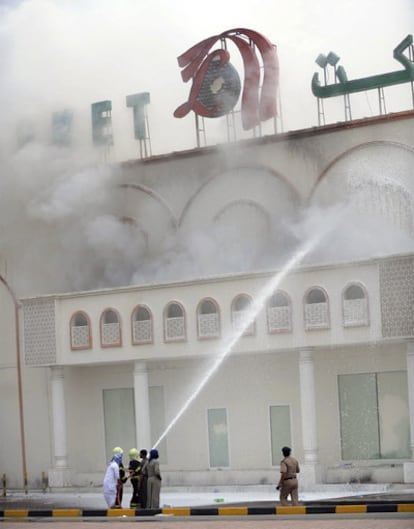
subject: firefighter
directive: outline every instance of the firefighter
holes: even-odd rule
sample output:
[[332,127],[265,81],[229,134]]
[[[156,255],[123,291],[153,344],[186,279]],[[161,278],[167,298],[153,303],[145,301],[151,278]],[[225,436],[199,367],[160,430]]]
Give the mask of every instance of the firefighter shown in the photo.
[[141,481],[140,477],[141,469],[141,465],[139,459],[139,451],[135,448],[131,448],[129,452],[129,459],[130,459],[128,468],[130,481],[133,489],[131,498],[130,503],[130,507],[132,508],[141,507],[140,489],[140,485]]

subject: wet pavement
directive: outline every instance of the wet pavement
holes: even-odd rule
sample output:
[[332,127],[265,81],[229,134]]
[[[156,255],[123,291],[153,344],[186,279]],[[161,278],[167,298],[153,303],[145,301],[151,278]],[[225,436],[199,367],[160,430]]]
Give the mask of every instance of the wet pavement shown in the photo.
[[[160,508],[202,507],[211,508],[238,506],[255,507],[276,507],[280,505],[278,501],[278,493],[271,486],[253,486],[249,487],[234,487],[176,488],[172,487],[161,490]],[[312,506],[317,505],[375,504],[389,504],[414,503],[414,484],[394,486],[387,485],[355,486],[321,486],[321,490],[309,492],[300,492],[299,497],[300,505]],[[0,496],[0,510],[13,510],[17,509],[28,510],[78,509],[83,510],[106,510],[107,506],[104,500],[102,489],[79,489],[35,491],[30,491],[26,494],[22,491],[6,491],[6,496]],[[126,487],[124,491],[123,504],[124,508],[128,508],[131,495],[131,487]]]
[[[87,490],[31,491],[26,494],[21,491],[9,491],[5,497],[0,497],[0,529],[16,529],[16,523],[36,523],[36,529],[59,529],[64,521],[66,529],[102,529],[102,523],[122,524],[122,529],[135,529],[138,521],[141,529],[167,529],[169,523],[172,529],[185,525],[187,529],[264,529],[274,529],[277,522],[278,529],[414,529],[414,487],[394,487],[385,485],[381,487],[371,486],[360,487],[356,486],[323,486],[323,490],[299,493],[300,507],[280,507],[274,486],[203,488],[164,488],[161,492],[160,511],[107,510],[101,489]],[[128,507],[131,491],[127,486],[124,491],[124,507]]]

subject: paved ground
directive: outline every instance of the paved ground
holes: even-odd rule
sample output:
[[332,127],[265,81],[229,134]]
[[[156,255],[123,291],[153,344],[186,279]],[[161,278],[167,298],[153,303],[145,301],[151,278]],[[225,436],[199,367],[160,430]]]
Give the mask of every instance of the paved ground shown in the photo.
[[[206,488],[202,489],[180,488],[170,488],[162,490],[160,507],[189,507],[200,506],[221,507],[235,506],[262,507],[279,505],[276,491],[271,487],[257,487],[223,487],[218,489]],[[28,495],[21,491],[7,491],[6,496],[0,496],[0,510],[13,509],[38,510],[68,509],[72,508],[86,510],[107,509],[101,490],[79,490],[74,489],[65,491],[28,492]],[[371,485],[351,488],[326,487],[322,490],[308,493],[300,493],[300,505],[362,503],[414,503],[414,487],[407,486],[392,487]],[[123,506],[128,507],[131,494],[130,487],[125,487]]]
[[[65,529],[100,529],[108,523],[122,524],[122,529],[136,529],[138,521],[141,529],[167,529],[168,525],[173,529],[179,529],[185,524],[186,529],[275,529],[277,524],[277,529],[414,529],[414,512],[370,512],[341,514],[337,512],[314,514],[293,514],[229,516],[225,515],[205,516],[186,516],[163,514],[133,518],[123,515],[121,510],[116,516],[87,517],[80,516],[68,517],[55,517],[50,515],[50,510],[75,509],[83,511],[106,510],[106,505],[101,491],[73,490],[64,492],[31,492],[11,491],[4,497],[0,497],[0,510],[45,511],[41,516],[31,517],[8,517],[0,518],[0,529],[16,529],[16,523],[36,523],[36,529],[60,529],[63,521]],[[161,507],[173,506],[203,507],[210,508],[240,506],[251,508],[260,507],[275,507],[279,505],[273,487],[258,487],[233,488],[229,487],[211,490],[183,489],[171,488],[161,492]],[[414,487],[408,488],[401,486],[397,490],[387,487],[377,489],[372,487],[351,487],[341,492],[340,488],[300,494],[301,504],[306,506],[321,505],[324,511],[326,504],[334,506],[351,504],[366,504],[364,505],[390,503],[394,504],[414,503]],[[127,508],[131,490],[126,487],[124,504]]]

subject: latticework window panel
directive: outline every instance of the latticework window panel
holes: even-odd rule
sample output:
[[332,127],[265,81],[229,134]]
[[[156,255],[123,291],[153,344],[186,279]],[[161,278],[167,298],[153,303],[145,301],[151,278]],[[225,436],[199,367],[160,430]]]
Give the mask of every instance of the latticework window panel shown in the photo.
[[71,341],[72,348],[91,348],[90,340],[90,336],[89,325],[83,326],[72,326],[71,331],[71,337],[72,343]]
[[329,321],[328,302],[322,302],[320,303],[309,303],[305,304],[305,329],[320,329],[329,328]]
[[291,330],[291,312],[289,306],[284,306],[280,307],[268,307],[267,311],[268,319],[268,328],[269,332],[286,332]]
[[152,324],[151,320],[140,320],[133,322],[133,339],[134,343],[147,343],[152,341]]
[[344,326],[349,326],[368,325],[368,303],[366,298],[359,299],[343,300],[343,322]]
[[247,325],[246,326],[249,316],[249,311],[245,310],[239,311],[233,311],[232,316],[233,323],[233,327],[236,332],[242,332],[243,335],[253,335],[255,330],[255,325],[254,321]]
[[103,323],[102,326],[102,345],[120,345],[121,341],[120,330],[120,323]]
[[208,314],[198,314],[198,329],[200,338],[211,338],[219,336],[219,318],[217,313],[212,313]]
[[185,322],[184,317],[171,317],[166,319],[165,323],[166,325],[166,334],[165,336],[167,341],[181,340],[185,339]]

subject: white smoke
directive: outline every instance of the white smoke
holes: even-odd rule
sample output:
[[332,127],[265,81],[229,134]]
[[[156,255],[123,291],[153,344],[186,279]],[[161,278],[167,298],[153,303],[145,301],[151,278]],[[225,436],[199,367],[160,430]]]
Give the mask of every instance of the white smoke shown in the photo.
[[[0,273],[8,278],[19,295],[78,290],[275,267],[293,247],[309,235],[308,228],[327,221],[326,210],[313,209],[302,221],[271,219],[266,248],[260,245],[246,219],[244,231],[233,228],[230,219],[216,230],[190,229],[161,233],[150,210],[145,212],[152,222],[157,244],[150,244],[139,225],[121,219],[122,208],[116,188],[120,181],[117,161],[138,157],[138,149],[132,133],[132,112],[125,105],[125,95],[142,91],[150,91],[149,113],[153,153],[167,152],[195,146],[193,119],[175,120],[172,116],[173,110],[188,97],[189,86],[182,83],[176,57],[199,40],[233,27],[249,27],[261,32],[277,44],[281,65],[281,83],[285,130],[315,125],[317,108],[309,87],[316,55],[333,49],[340,54],[350,45],[353,55],[345,57],[348,74],[353,77],[393,70],[392,48],[413,28],[413,8],[409,1],[349,1],[338,6],[327,0],[314,4],[300,0],[285,2],[263,1],[211,2],[203,16],[187,1],[172,2],[88,0],[78,3],[67,0],[8,0],[0,5],[0,103],[2,110],[0,131]],[[383,239],[374,247],[374,238],[364,238],[354,215],[350,214],[342,233],[333,239],[318,259],[332,259],[344,254],[355,256],[384,249],[405,248],[411,240],[381,228]],[[90,103],[106,99],[113,101],[113,129],[115,141],[108,164],[102,163],[99,152],[92,149],[90,114]],[[72,145],[68,148],[51,146],[51,114],[69,108],[74,115]],[[32,140],[24,145],[18,143],[17,129],[23,122]],[[366,40],[366,19],[369,14],[375,32]],[[251,216],[257,231],[265,225],[264,221]],[[219,122],[208,125],[223,138]],[[383,222],[377,218],[367,232],[372,232]],[[404,99],[396,98],[398,104],[387,109],[396,111]],[[383,29],[387,27],[387,41],[384,46]],[[349,71],[349,63],[363,70]],[[359,34],[362,49],[355,49]],[[367,73],[366,64],[376,70]],[[345,33],[337,32],[338,23]]]
[[[281,181],[271,194],[274,210],[269,218],[265,217],[249,203],[234,205],[218,215],[216,223],[210,221],[204,227],[190,222],[178,228],[164,229],[164,224],[157,226],[158,211],[147,202],[137,220],[123,218],[122,192],[128,194],[128,189],[120,189],[122,170],[120,166],[97,163],[93,157],[81,159],[76,152],[31,142],[0,164],[1,179],[0,184],[0,240],[2,271],[20,296],[121,286],[133,284],[196,278],[222,274],[275,269],[298,247],[330,224],[335,224],[335,230],[304,261],[308,263],[328,263],[366,258],[413,250],[412,215],[412,204],[398,201],[414,194],[405,181],[409,181],[414,154],[394,147],[372,146],[337,164],[325,178],[309,207],[287,203]],[[200,217],[212,214],[210,197],[205,189],[193,212]],[[256,171],[252,177],[258,189],[270,190],[266,175]],[[384,167],[383,159],[391,160],[392,174],[379,175],[380,167]],[[143,230],[138,219],[147,219],[149,229]],[[391,199],[394,208],[384,210]],[[242,182],[242,175],[238,173],[238,182]],[[243,176],[248,182],[249,174]]]
[[[101,217],[110,213],[116,172],[109,166],[98,165],[93,160],[81,159],[68,151],[31,142],[0,164],[1,178],[0,185],[0,245],[3,265],[16,288],[28,292],[49,292],[53,290],[70,289],[81,286],[89,276],[93,277],[94,267],[90,259],[92,249],[88,241],[88,233]],[[112,233],[103,224],[102,237],[112,237]],[[119,222],[114,215],[114,223]]]

